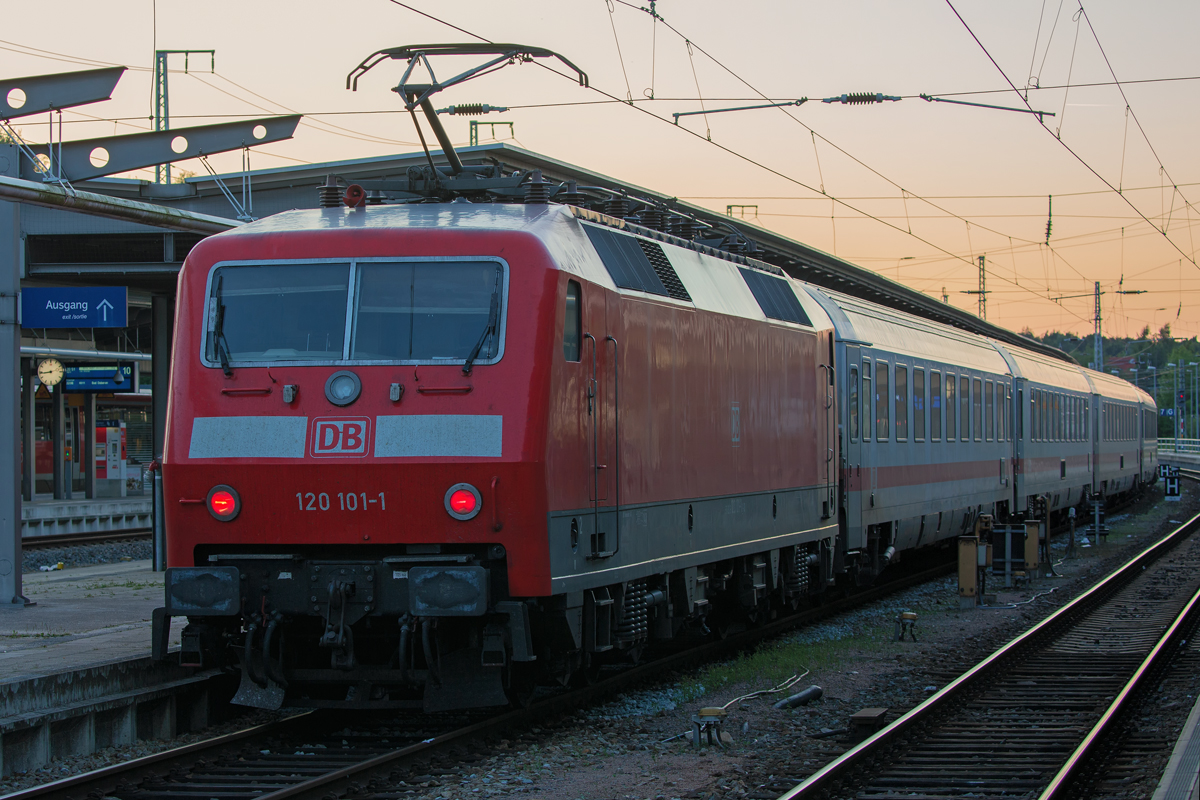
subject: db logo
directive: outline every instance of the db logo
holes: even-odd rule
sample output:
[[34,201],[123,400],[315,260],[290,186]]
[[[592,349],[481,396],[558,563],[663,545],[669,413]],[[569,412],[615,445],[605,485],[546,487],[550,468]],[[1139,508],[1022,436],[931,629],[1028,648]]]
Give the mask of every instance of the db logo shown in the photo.
[[311,441],[311,454],[316,457],[341,456],[366,456],[370,438],[370,418],[318,418],[314,419]]

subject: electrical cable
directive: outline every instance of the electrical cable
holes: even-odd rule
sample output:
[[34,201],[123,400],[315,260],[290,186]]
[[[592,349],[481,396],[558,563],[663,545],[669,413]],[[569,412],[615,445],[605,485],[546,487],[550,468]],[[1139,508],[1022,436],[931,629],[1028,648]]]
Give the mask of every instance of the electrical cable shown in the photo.
[[[1020,97],[1027,107],[1032,108],[975,33],[959,13],[951,0],[946,0],[948,6],[976,43],[1016,94]],[[1054,137],[1074,158],[1127,203],[1145,221],[1153,226],[1152,222],[1131,202],[1081,156],[1059,137]],[[1193,257],[1184,252],[1164,231],[1163,236],[1167,242],[1191,263],[1195,267],[1200,267]],[[1038,122],[1046,131],[1051,132],[1044,122]]]
[[[1132,109],[1121,82],[1117,77],[1110,61],[1084,7],[1081,2],[1079,12],[1088,26],[1113,80],[1126,104],[1127,112],[1133,116],[1135,123],[1142,134],[1143,138],[1160,167],[1171,181],[1173,186],[1178,186],[1170,175],[1141,124],[1136,114]],[[1188,202],[1184,196],[1184,203]]]
[[1046,0],[1042,0],[1042,6],[1039,15],[1039,23],[1035,37],[1035,41],[1033,51],[1031,54],[1031,60],[1026,85],[1027,90],[1030,86],[1030,83],[1034,80],[1033,67],[1037,52],[1044,16]]
[[633,99],[626,69],[615,24],[615,9],[612,0],[604,0],[609,16],[610,25],[612,30],[619,61],[626,85],[628,102],[632,103]]
[[[902,191],[906,191],[916,199],[926,203],[949,216],[965,221],[963,217],[930,201],[921,195],[912,192],[861,160],[824,136],[816,133],[814,129],[795,116],[789,108],[780,106],[778,110],[788,116],[791,120],[807,130],[814,136],[818,136],[837,151],[885,182]],[[690,43],[715,64],[757,95],[756,99],[771,100],[766,95],[700,46],[696,44],[664,19],[663,25],[681,38]],[[998,236],[1008,235],[984,226],[978,226]],[[614,0],[631,8],[643,10],[624,0]],[[1021,236],[1016,238],[1026,242]]]

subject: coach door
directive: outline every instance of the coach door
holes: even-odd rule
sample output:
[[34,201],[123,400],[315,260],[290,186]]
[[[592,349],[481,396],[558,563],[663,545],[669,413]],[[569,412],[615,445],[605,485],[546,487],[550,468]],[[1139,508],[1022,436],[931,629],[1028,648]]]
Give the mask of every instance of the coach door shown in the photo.
[[584,297],[584,357],[590,364],[590,375],[585,387],[589,462],[586,477],[592,510],[592,519],[587,539],[589,559],[606,558],[614,554],[618,546],[617,520],[614,505],[618,468],[616,438],[619,432],[616,410],[619,389],[617,366],[619,356],[617,339],[609,334],[607,291],[594,289]]
[[1025,400],[1028,390],[1024,379],[1015,378],[1013,384],[1013,396],[1014,400],[1011,420],[1014,443],[1014,463],[1012,487],[1013,503],[1012,508],[1018,511],[1024,510],[1027,495],[1025,490],[1026,480],[1026,435],[1029,430],[1027,416],[1030,412],[1029,407]]
[[843,492],[844,498],[842,504],[844,510],[848,550],[855,550],[861,547],[863,488],[866,449],[863,437],[869,436],[869,428],[864,428],[863,399],[862,392],[870,383],[864,380],[863,367],[859,346],[846,344],[845,373],[843,389],[845,416],[841,429],[842,452],[841,467]]

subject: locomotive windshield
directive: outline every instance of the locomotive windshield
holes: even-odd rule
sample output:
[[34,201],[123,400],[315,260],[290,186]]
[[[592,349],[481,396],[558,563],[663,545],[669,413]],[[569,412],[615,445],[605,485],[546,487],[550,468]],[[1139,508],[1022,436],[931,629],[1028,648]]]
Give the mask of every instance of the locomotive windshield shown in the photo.
[[502,264],[492,261],[410,261],[406,260],[221,266],[212,274],[205,353],[207,361],[215,365],[299,362],[490,362],[499,356],[504,277]]

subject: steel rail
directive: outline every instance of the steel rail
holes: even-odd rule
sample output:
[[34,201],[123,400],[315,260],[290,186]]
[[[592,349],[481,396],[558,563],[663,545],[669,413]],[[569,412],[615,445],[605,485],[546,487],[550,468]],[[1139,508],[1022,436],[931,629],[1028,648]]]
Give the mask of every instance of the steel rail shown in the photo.
[[891,724],[854,747],[781,796],[779,800],[812,797],[829,790],[884,749],[897,743],[901,736],[919,724],[924,723],[969,692],[983,685],[983,681],[998,667],[1051,633],[1057,626],[1068,625],[1101,604],[1106,598],[1141,573],[1142,566],[1152,562],[1185,539],[1200,526],[1200,513],[1144,549],[1115,571],[1055,612],[1002,647]]
[[1200,590],[1198,590],[1168,628],[1092,729],[1040,795],[1038,800],[1054,800],[1065,797],[1070,787],[1070,782],[1078,776],[1081,763],[1094,752],[1119,714],[1131,703],[1130,699],[1162,659],[1169,658],[1172,653],[1168,648],[1175,645],[1183,634],[1185,626],[1192,622],[1200,602]]
[[345,794],[354,784],[361,785],[392,770],[395,763],[422,752],[494,730],[502,731],[523,723],[529,723],[612,695],[658,674],[678,669],[694,662],[708,660],[746,648],[799,625],[832,615],[919,583],[949,573],[950,568],[938,567],[877,587],[789,617],[622,671],[616,675],[565,695],[548,698],[523,709],[508,712],[466,727],[279,790],[260,796],[256,800],[325,800]]
[[111,796],[118,786],[144,778],[167,773],[180,766],[191,766],[203,754],[212,757],[224,749],[239,745],[254,738],[276,735],[295,728],[297,721],[313,715],[313,711],[305,711],[287,718],[165,751],[21,790],[4,796],[4,800],[32,800],[36,798],[54,798],[58,800],[90,800],[90,798]]

